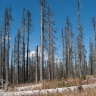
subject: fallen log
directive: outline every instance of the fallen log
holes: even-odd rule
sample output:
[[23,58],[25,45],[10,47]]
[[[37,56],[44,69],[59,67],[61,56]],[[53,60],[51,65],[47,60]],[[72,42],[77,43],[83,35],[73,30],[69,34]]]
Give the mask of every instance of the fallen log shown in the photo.
[[18,87],[14,90],[19,91],[21,91],[32,90],[36,88],[40,88],[38,89],[42,88],[42,84],[37,84],[35,85],[22,87]]
[[[20,90],[16,92],[0,92],[0,96],[20,96],[24,95],[25,96],[29,96],[27,95],[32,96],[30,95],[36,96],[40,94],[44,94],[57,93],[55,92],[60,93],[61,93],[65,91],[66,92],[73,91],[73,92],[77,90],[79,90],[79,88],[80,86],[72,86],[70,87],[59,88],[53,89],[46,89],[38,90],[24,91],[20,91]],[[83,90],[90,88],[96,88],[96,84],[90,84],[86,85],[82,85],[81,87],[82,87]]]

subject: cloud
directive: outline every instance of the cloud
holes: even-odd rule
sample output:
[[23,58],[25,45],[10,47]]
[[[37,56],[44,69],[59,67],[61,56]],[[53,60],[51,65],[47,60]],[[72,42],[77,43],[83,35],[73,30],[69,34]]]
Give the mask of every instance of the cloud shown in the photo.
[[[29,55],[30,58],[33,57],[37,56],[36,55],[36,51],[34,50],[30,52]],[[47,60],[48,58],[48,56],[46,52],[44,50],[44,60]],[[38,56],[41,57],[40,47],[38,47]],[[27,57],[27,53],[26,52],[25,57]]]
[[[36,52],[37,51],[33,50],[29,53],[29,57],[31,58],[33,58],[31,57],[36,58]],[[54,63],[59,64],[60,60],[59,58],[58,60],[58,56],[54,56]],[[44,60],[48,60],[48,53],[44,51]],[[38,47],[38,56],[41,57],[40,47]],[[27,56],[27,52],[25,55],[25,59]],[[51,59],[52,59],[52,58],[51,57]]]
[[[30,52],[28,57],[33,57],[31,56],[35,57],[36,51],[32,51]],[[25,57],[27,57],[27,53],[26,52]]]
[[[5,41],[8,41],[8,36],[6,36],[5,39]],[[3,37],[1,38],[0,39],[1,41],[2,39],[2,43],[4,41],[4,37]],[[10,40],[11,40],[10,36],[9,39]]]

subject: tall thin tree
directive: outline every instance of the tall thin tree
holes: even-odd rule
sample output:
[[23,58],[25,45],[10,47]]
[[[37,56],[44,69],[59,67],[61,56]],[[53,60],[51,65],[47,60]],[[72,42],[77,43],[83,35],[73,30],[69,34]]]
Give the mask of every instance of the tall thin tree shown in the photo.
[[26,83],[28,80],[28,61],[29,51],[28,53],[29,47],[29,39],[31,27],[32,26],[31,21],[32,23],[31,16],[31,12],[28,10],[26,14],[26,21],[27,33],[27,51],[26,64]]

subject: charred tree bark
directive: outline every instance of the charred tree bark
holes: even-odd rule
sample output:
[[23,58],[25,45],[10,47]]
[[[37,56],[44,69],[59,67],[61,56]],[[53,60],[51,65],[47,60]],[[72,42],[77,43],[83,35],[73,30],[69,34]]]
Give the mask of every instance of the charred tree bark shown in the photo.
[[36,82],[38,82],[38,45],[36,48]]
[[44,59],[44,13],[45,15],[44,11],[45,5],[45,0],[40,0],[41,12],[41,58],[40,62],[41,60],[40,65],[40,80],[41,82],[44,78],[43,77],[43,73]]
[[31,14],[29,10],[28,10],[26,14],[27,16],[26,20],[27,20],[26,24],[27,26],[27,56],[26,60],[27,58],[26,63],[26,83],[28,80],[28,62],[29,64],[28,59],[29,52],[28,54],[29,48],[29,41],[30,29],[32,24],[31,23]]

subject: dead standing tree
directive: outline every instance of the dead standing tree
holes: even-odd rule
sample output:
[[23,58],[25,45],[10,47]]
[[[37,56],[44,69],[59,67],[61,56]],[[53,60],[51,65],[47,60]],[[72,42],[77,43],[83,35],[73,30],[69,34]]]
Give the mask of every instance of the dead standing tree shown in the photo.
[[93,68],[94,72],[93,70],[93,73],[96,73],[95,69],[94,69],[96,65],[96,21],[94,17],[92,19],[93,28],[94,32],[94,36],[93,49],[93,61],[92,61],[94,65]]
[[3,44],[2,36],[2,32],[3,34],[2,29],[0,29],[0,80],[4,81],[3,80],[3,61],[2,63],[3,59],[3,51],[2,48],[3,50],[2,42]]
[[26,14],[26,24],[27,36],[27,51],[26,64],[26,83],[28,80],[28,62],[29,64],[28,60],[29,52],[28,53],[29,47],[29,40],[30,32],[32,25],[31,14],[32,13],[28,10]]
[[[62,33],[62,41],[63,43],[62,44],[63,44],[63,64],[64,64],[63,66],[65,67],[65,77],[70,77],[72,75],[72,67],[74,66],[72,65],[72,52],[73,50],[72,50],[72,44],[71,43],[72,43],[72,37],[74,37],[72,36],[73,33],[72,33],[72,26],[71,23],[69,22],[69,20],[67,16],[67,19],[66,19],[66,25]],[[65,62],[64,62],[64,59],[65,59]],[[64,72],[64,69],[63,69],[63,72]],[[69,70],[69,69],[71,69]],[[63,74],[64,75],[64,73]],[[65,63],[65,64],[64,63]],[[65,65],[65,66],[64,65]]]
[[80,22],[80,0],[78,0],[78,34],[77,38],[78,46],[78,61],[79,71],[78,69],[79,73],[79,77],[81,77],[82,74],[81,74],[82,60],[82,53],[83,49],[82,51],[83,47],[83,37],[82,30],[83,30],[81,25]]
[[45,16],[46,18],[45,10],[46,4],[46,0],[40,0],[41,12],[41,53],[40,66],[40,80],[41,82],[44,78],[43,74],[44,64],[44,41],[45,27]]
[[90,39],[90,51],[89,58],[90,70],[90,74],[93,75],[94,71],[94,51],[93,47],[93,43]]
[[[10,72],[10,81],[12,85],[14,83],[14,75],[15,75],[15,72],[14,72],[14,62],[13,62],[14,52],[12,48],[12,54],[11,54],[11,72]],[[14,75],[13,74],[14,74]]]
[[10,25],[11,21],[13,21],[11,14],[11,8],[7,8],[5,9],[4,20],[4,27],[3,40],[3,63],[2,61],[3,67],[3,80],[7,82],[9,81],[9,76],[8,78],[9,74],[9,57],[10,43]]
[[25,7],[23,10],[22,23],[22,82],[26,83],[25,82],[25,26],[26,28],[25,21]]
[[[49,80],[50,80],[55,77],[53,75],[54,75],[54,63],[53,62],[54,62],[54,58],[53,57],[54,57],[54,53],[55,53],[55,45],[54,45],[54,39],[56,39],[56,37],[54,36],[54,33],[56,33],[56,29],[53,27],[55,25],[55,22],[50,19],[52,18],[53,15],[53,13],[51,12],[50,7],[49,5],[47,5],[47,16],[46,17],[47,17],[47,28],[46,28],[47,33],[46,34],[47,34],[47,37],[46,38],[47,38],[47,50],[48,50],[48,74],[49,76],[48,77],[49,77]],[[53,60],[53,62],[52,61]],[[53,59],[52,58],[53,58]],[[52,74],[53,74],[53,75]]]
[[14,65],[13,70],[14,70],[13,73],[13,83],[17,83],[16,78],[18,77],[16,76],[17,70],[16,71],[17,63],[17,38],[15,37],[14,41],[14,45],[13,52],[14,50],[13,55],[13,67]]
[[38,60],[38,45],[36,48],[36,74],[35,79],[36,77],[36,82],[38,82],[38,70],[39,66],[38,63],[39,65]]
[[51,49],[50,47],[51,51],[51,57],[50,55],[51,59],[51,79],[49,80],[54,80],[55,76],[55,56],[57,48],[56,49],[55,43],[56,45],[55,40],[57,38],[51,37]]
[[65,54],[64,56],[65,52],[65,42],[64,44],[65,40],[64,34],[62,29],[62,63],[63,69],[62,67],[63,72],[63,76],[61,76],[65,78]]
[[20,30],[18,28],[17,41],[17,84],[20,83],[20,76],[19,78],[20,74],[20,42],[21,44],[20,40],[21,36],[20,34]]
[[94,17],[93,16],[92,21],[94,33],[94,50],[96,50],[96,22]]

